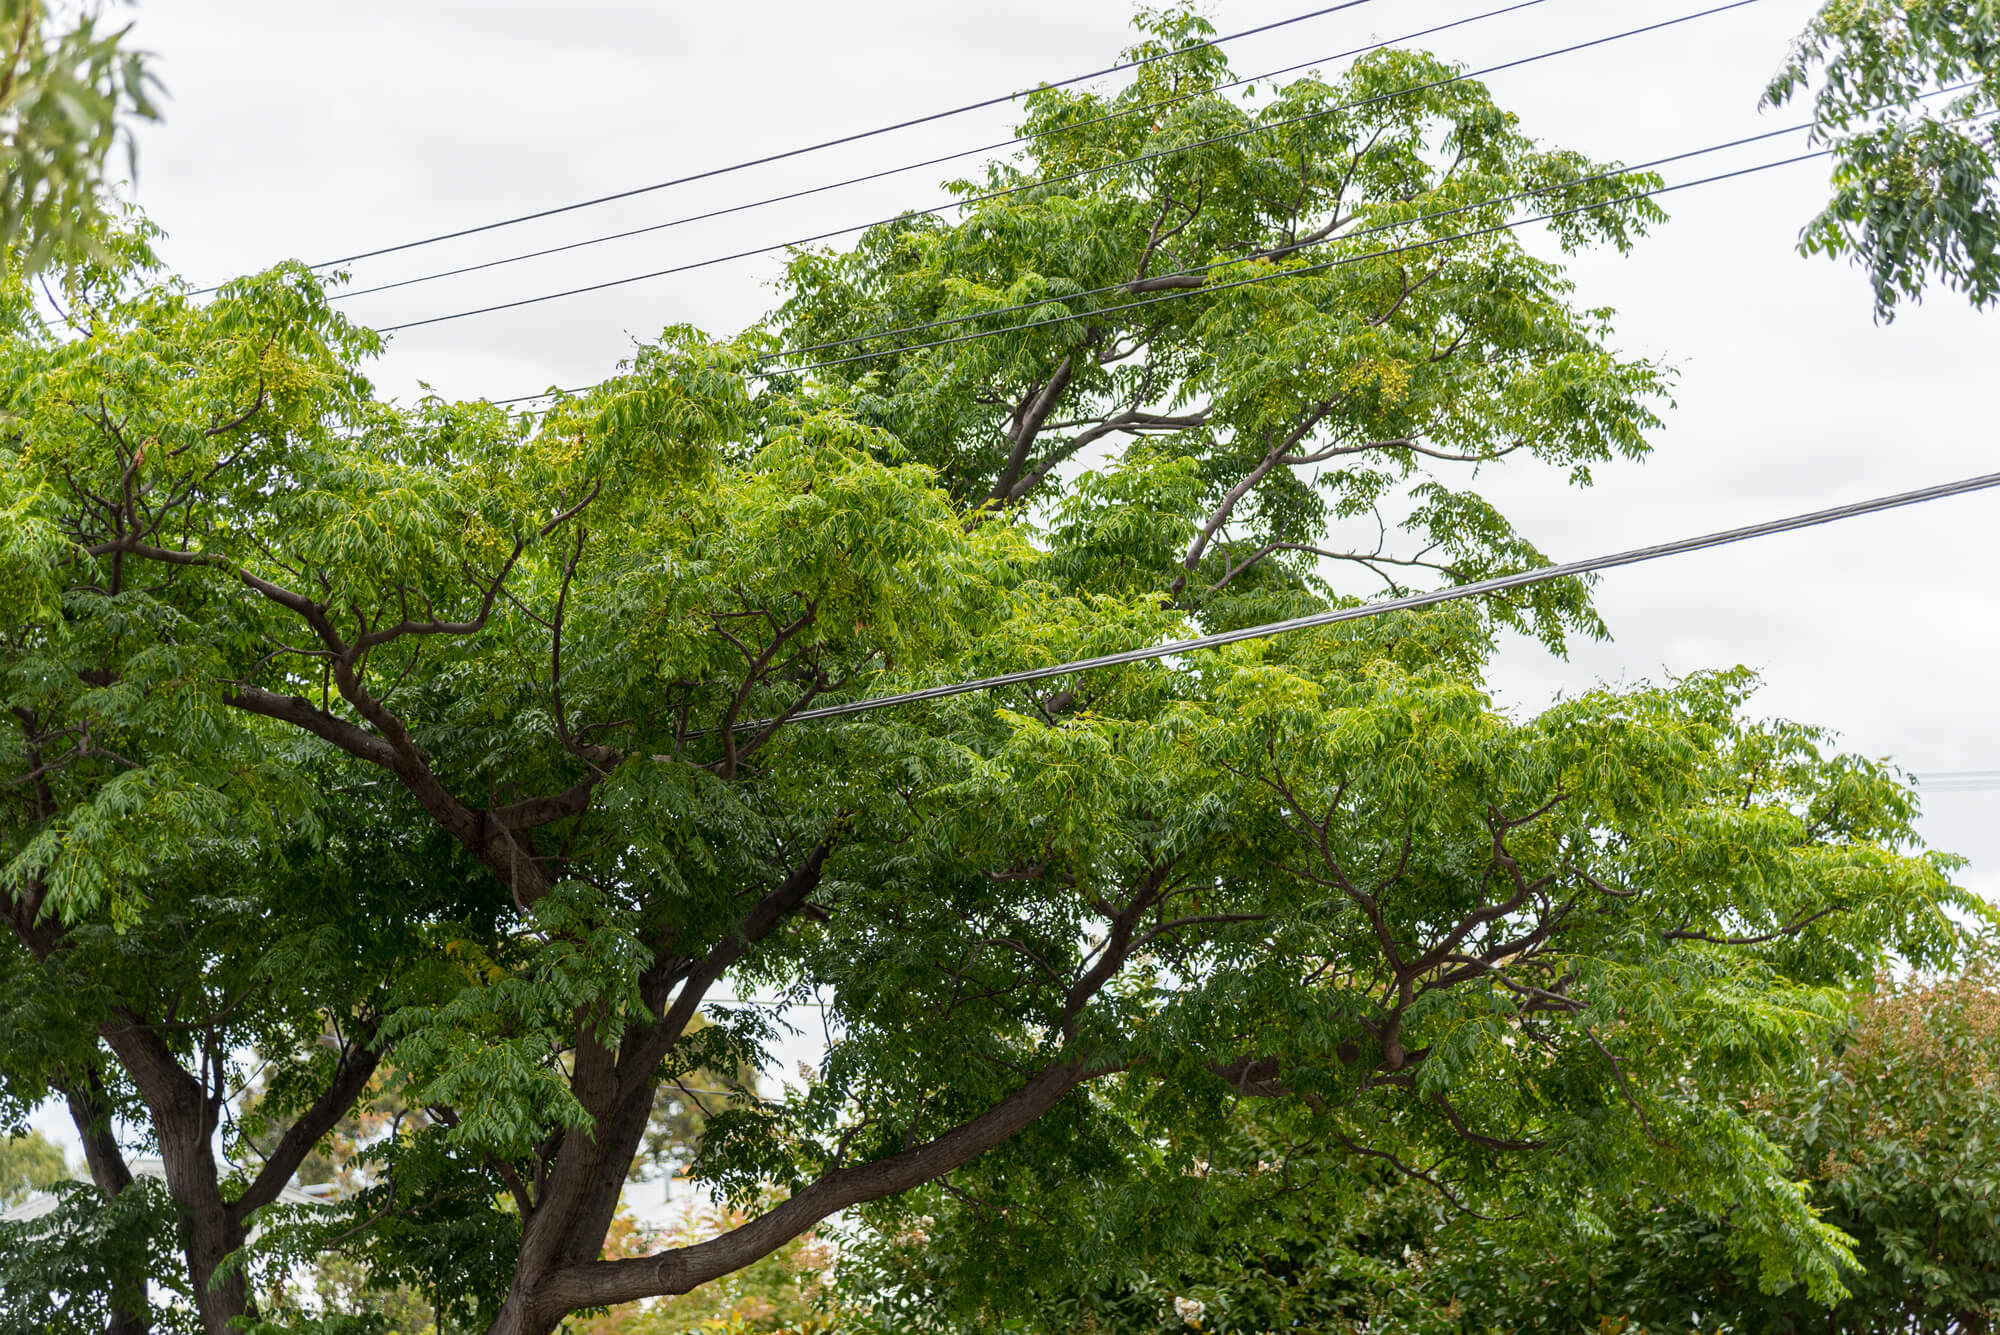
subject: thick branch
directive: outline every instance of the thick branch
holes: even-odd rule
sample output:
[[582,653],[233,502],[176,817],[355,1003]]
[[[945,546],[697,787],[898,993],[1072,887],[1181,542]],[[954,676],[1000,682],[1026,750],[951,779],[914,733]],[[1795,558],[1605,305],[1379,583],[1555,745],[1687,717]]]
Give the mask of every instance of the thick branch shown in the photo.
[[615,1304],[652,1296],[683,1293],[753,1263],[839,1210],[907,1190],[941,1177],[1014,1136],[1052,1109],[1071,1089],[1102,1073],[1078,1061],[1063,1061],[1042,1068],[1015,1091],[979,1115],[925,1143],[897,1155],[830,1172],[769,1211],[709,1241],[640,1258],[582,1264],[557,1272],[534,1296],[538,1316],[554,1320],[580,1308]]
[[379,1049],[356,1044],[343,1051],[331,1080],[310,1107],[288,1128],[254,1180],[229,1207],[232,1222],[241,1225],[252,1211],[277,1199],[283,1188],[322,1137],[350,1110],[371,1079],[382,1057]]

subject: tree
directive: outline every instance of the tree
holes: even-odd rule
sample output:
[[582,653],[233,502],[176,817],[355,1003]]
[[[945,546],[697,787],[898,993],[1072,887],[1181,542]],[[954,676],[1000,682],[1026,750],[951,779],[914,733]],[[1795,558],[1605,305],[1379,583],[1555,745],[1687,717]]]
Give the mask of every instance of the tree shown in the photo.
[[1803,252],[1850,256],[1870,274],[1878,319],[1891,319],[1899,302],[1918,299],[1933,280],[1962,293],[1977,307],[2000,300],[2000,145],[1996,145],[1994,114],[2000,112],[2000,5],[1993,0],[1830,0],[1815,18],[1766,92],[1766,105],[1783,105],[1813,92],[1817,134],[1834,152],[1833,194],[1826,207],[1803,231]]
[[15,1205],[32,1193],[49,1190],[68,1177],[68,1167],[61,1149],[36,1131],[31,1130],[23,1134],[0,1137],[0,1208]]
[[[1767,1273],[1830,1286],[1842,1251],[1725,1090],[1840,1020],[1836,984],[1871,973],[1887,951],[1943,959],[1971,902],[1913,839],[1907,790],[1806,730],[1748,719],[1739,673],[1576,699],[1532,720],[1493,711],[1477,684],[1496,620],[1561,637],[1598,628],[1581,585],[1547,585],[1486,607],[1400,617],[809,728],[789,720],[810,705],[1069,658],[1338,600],[1346,570],[1470,577],[1542,559],[1484,499],[1443,479],[1518,454],[1569,475],[1642,451],[1664,375],[1609,348],[1608,313],[1578,308],[1560,270],[1497,225],[1560,202],[1559,245],[1627,244],[1656,214],[1595,164],[1530,142],[1482,89],[1425,57],[1390,53],[1242,107],[1210,92],[1227,74],[1192,18],[1149,19],[1147,75],[1118,104],[1053,92],[1031,101],[1037,156],[993,179],[1029,187],[943,222],[882,228],[851,257],[801,256],[773,325],[725,342],[675,327],[604,385],[524,419],[487,404],[379,402],[358,370],[374,341],[329,312],[318,279],[296,265],[226,286],[205,306],[141,273],[93,290],[74,337],[10,343],[0,374],[4,681],[20,730],[7,741],[7,920],[39,967],[67,959],[121,989],[119,940],[164,940],[203,1017],[156,1066],[127,1016],[77,1030],[137,1085],[191,1231],[190,1279],[211,1335],[250,1314],[241,1229],[283,1164],[222,1184],[174,1094],[245,1046],[298,1063],[293,1143],[309,1148],[382,1065],[427,1123],[383,1150],[383,1174],[311,1246],[355,1236],[428,1287],[465,1253],[416,1245],[444,1224],[499,1250],[453,1281],[462,1316],[509,1335],[543,1335],[576,1310],[689,1291],[766,1258],[840,1210],[924,1210],[956,1192],[1020,1220],[1035,1255],[1098,1236],[1085,1205],[1116,1205],[1150,1248],[1200,1216],[1187,1171],[1246,1108],[1322,1154],[1390,1155],[1514,1193],[1674,1186],[1712,1210],[1731,1204]],[[693,1170],[743,1215],[717,1237],[619,1258],[604,1251],[665,1081],[758,1066],[775,1020],[715,999],[724,984],[824,1004],[833,1046],[811,1082],[707,1118]],[[780,343],[862,337],[891,355],[821,374],[773,369]],[[976,312],[990,338],[931,349],[885,327]],[[303,952],[359,923],[398,923],[379,950]],[[1009,332],[999,309],[1028,300],[1054,323]],[[265,1024],[250,1044],[202,1039],[222,1024]],[[265,969],[241,1013],[230,969]]]

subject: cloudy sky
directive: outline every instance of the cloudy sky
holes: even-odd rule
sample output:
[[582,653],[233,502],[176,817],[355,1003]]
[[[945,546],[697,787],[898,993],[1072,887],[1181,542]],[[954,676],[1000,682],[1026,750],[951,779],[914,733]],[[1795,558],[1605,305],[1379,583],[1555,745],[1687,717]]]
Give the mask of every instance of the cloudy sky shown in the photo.
[[[607,0],[349,0],[336,6],[241,0],[151,0],[136,9],[136,43],[152,51],[169,96],[164,123],[142,133],[136,198],[168,232],[167,258],[200,285],[288,257],[323,260],[701,171],[1109,65],[1130,34],[1128,0],[1019,0],[979,4],[878,0],[768,0],[756,6]],[[1825,189],[1824,164],[1807,164],[1671,196],[1672,221],[1629,257],[1587,256],[1572,265],[1586,301],[1615,306],[1624,347],[1679,366],[1677,401],[1649,462],[1606,467],[1588,493],[1526,468],[1483,478],[1544,550],[1571,559],[1991,470],[1999,457],[1992,409],[2000,314],[1975,315],[1948,293],[1879,327],[1858,271],[1794,254],[1794,238]],[[1838,728],[1850,746],[1921,772],[2000,769],[2000,718],[1989,687],[2000,638],[2000,493],[1609,574],[1598,595],[1616,638],[1557,660],[1529,641],[1506,645],[1494,679],[1503,700],[1523,708],[1589,685],[1741,663],[1763,672],[1765,710]],[[1643,161],[1793,122],[1798,114],[1759,114],[1758,93],[1814,7],[1809,0],[1760,0],[1723,14],[1493,76],[1488,82],[1533,135],[1607,159]],[[600,379],[635,342],[679,321],[729,332],[766,310],[779,259],[769,256],[397,334],[377,378],[388,392],[504,397]],[[351,311],[381,326],[774,244],[940,202],[938,168],[545,259],[352,300]],[[357,288],[679,217],[1006,139],[1013,115],[1004,105],[802,158],[355,265]],[[1700,9],[1699,0],[1547,0],[1427,41],[1438,54],[1481,68]],[[1228,46],[1240,74],[1333,57],[1350,48],[1498,7],[1504,0],[1379,0]],[[1934,844],[1970,855],[1969,883],[2000,899],[2000,792],[1932,795],[1923,826]],[[1225,34],[1315,8],[1311,0],[1210,0],[1206,10]],[[1800,152],[1786,139],[1667,170],[1679,180]]]

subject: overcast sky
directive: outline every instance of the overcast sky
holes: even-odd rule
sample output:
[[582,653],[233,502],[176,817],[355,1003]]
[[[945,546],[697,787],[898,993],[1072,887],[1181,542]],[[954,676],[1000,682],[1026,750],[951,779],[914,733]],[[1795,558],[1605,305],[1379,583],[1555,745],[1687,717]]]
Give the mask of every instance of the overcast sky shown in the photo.
[[[754,6],[597,0],[349,0],[334,6],[247,0],[149,0],[136,10],[136,43],[152,52],[168,93],[163,123],[141,134],[137,199],[168,233],[168,260],[200,285],[291,256],[313,262],[688,174],[1108,65],[1131,35],[1126,0],[1009,0],[1001,4],[772,0]],[[1877,327],[1863,275],[1841,263],[1798,258],[1792,244],[1826,188],[1818,162],[1671,196],[1672,220],[1630,257],[1585,256],[1572,265],[1585,302],[1616,306],[1623,347],[1679,366],[1677,401],[1650,461],[1603,468],[1587,493],[1531,468],[1490,471],[1482,480],[1543,550],[1570,559],[1993,470],[2000,314],[1975,315],[1950,293]],[[1764,674],[1761,710],[1837,727],[1852,747],[1923,772],[2000,768],[2000,725],[1990,688],[2000,636],[2000,494],[1989,494],[1607,575],[1598,600],[1617,638],[1558,660],[1528,641],[1507,644],[1493,678],[1502,699],[1523,708],[1596,684],[1742,663]],[[1728,13],[1493,76],[1488,83],[1533,136],[1608,159],[1644,161],[1799,120],[1757,111],[1760,89],[1813,9],[1810,0],[1760,0]],[[376,377],[388,393],[504,397],[599,380],[632,345],[674,322],[733,332],[769,307],[775,255],[398,334]],[[702,224],[350,302],[358,319],[391,324],[763,246],[940,202],[941,167]],[[1003,106],[750,171],[354,266],[358,287],[726,206],[1007,138],[1013,114]],[[1688,12],[1699,0],[1549,0],[1426,42],[1442,56],[1483,67]],[[1377,0],[1229,46],[1235,69],[1253,75],[1500,6],[1501,0]],[[1932,795],[1923,826],[1933,844],[1972,856],[1969,883],[2000,899],[2000,792]],[[1206,10],[1225,34],[1317,7],[1312,0],[1212,0]],[[1789,139],[1667,170],[1679,180],[1802,151]]]

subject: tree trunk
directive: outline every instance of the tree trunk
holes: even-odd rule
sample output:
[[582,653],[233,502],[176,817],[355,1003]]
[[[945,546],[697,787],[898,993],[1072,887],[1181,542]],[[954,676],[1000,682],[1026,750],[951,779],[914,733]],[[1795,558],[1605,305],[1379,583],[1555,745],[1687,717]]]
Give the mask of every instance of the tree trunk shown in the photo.
[[245,1245],[245,1233],[223,1199],[213,1144],[220,1104],[178,1062],[158,1035],[135,1021],[104,1024],[101,1034],[130,1074],[146,1102],[161,1153],[169,1193],[179,1210],[182,1247],[191,1287],[205,1335],[236,1335],[231,1322],[256,1316],[245,1274],[239,1269],[221,1277],[225,1261]]

